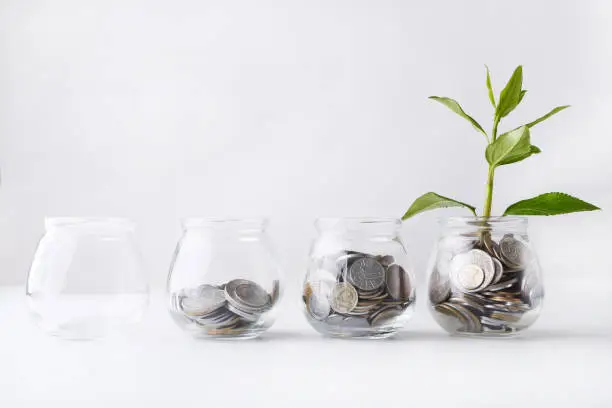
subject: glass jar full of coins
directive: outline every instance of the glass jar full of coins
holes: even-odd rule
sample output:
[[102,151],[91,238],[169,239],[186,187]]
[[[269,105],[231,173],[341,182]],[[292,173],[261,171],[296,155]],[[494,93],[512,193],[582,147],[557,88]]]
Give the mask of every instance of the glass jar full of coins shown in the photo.
[[266,235],[267,221],[262,219],[223,219],[219,220],[189,219],[183,223],[183,234],[177,246],[168,279],[169,310],[176,323],[196,337],[211,338],[253,338],[268,329],[274,321],[276,305],[280,295],[280,272]]
[[304,312],[309,323],[320,333],[338,337],[383,338],[395,334],[411,316],[415,299],[415,289],[413,273],[408,261],[406,250],[399,236],[402,221],[392,218],[326,218],[315,221],[318,235],[312,246],[308,269],[303,287]]
[[482,336],[507,336],[516,334],[532,325],[539,315],[543,297],[540,268],[527,234],[527,219],[523,217],[455,217],[444,221],[444,230],[435,250],[430,267],[429,294],[430,309],[436,321],[447,331],[452,334]]

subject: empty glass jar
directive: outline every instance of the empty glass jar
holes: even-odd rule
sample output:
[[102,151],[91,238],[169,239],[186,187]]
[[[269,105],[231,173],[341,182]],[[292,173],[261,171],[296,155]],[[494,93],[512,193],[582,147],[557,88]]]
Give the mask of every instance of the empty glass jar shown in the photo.
[[26,293],[30,310],[39,326],[54,335],[76,339],[88,339],[102,337],[110,331],[138,322],[142,317],[148,303],[148,282],[141,266],[141,262],[134,236],[135,225],[129,220],[112,218],[46,218],[45,223],[46,232],[39,244],[28,276]]
[[176,323],[196,337],[232,339],[239,338],[252,338],[261,334],[273,324],[275,317],[275,308],[280,296],[280,271],[266,234],[267,219],[224,219],[218,220],[188,219],[183,224],[183,235],[178,242],[167,283],[170,313]]
[[539,316],[543,297],[540,268],[534,251],[527,236],[527,217],[455,217],[445,221],[444,230],[435,250],[430,267],[429,300],[430,308],[436,321],[447,331],[452,334],[482,336],[507,336],[516,334],[532,325]]
[[395,334],[412,315],[415,299],[414,276],[408,260],[406,250],[400,238],[401,221],[393,218],[324,218],[316,220],[318,235],[312,246],[308,269],[303,287],[304,312],[309,323],[319,332],[325,335],[340,337],[371,338],[384,338]]

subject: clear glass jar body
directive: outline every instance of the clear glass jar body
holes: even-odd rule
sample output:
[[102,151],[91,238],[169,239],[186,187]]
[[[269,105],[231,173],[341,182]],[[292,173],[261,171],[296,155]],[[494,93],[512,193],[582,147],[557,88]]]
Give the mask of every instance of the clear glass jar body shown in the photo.
[[531,326],[539,316],[543,298],[543,290],[540,266],[527,234],[527,219],[523,217],[458,217],[448,219],[444,224],[444,230],[436,246],[429,269],[429,306],[435,319],[448,333],[469,336],[512,336]]
[[414,308],[415,294],[414,274],[409,262],[406,250],[400,238],[401,221],[396,219],[353,218],[317,219],[315,225],[319,233],[311,248],[307,273],[304,281],[302,297],[306,319],[319,333],[336,337],[363,338],[384,338],[395,334],[411,316]]
[[134,235],[135,227],[133,223],[124,219],[102,218],[46,218],[45,223],[46,232],[39,244],[28,276],[26,294],[31,313],[38,325],[51,334],[66,338],[79,339],[91,339],[105,336],[110,332],[141,321],[148,304],[148,280],[143,270]]
[[205,220],[200,219],[189,219],[183,222],[183,233],[177,245],[167,283],[170,313],[176,323],[195,337],[229,339],[252,338],[261,334],[273,324],[276,314],[276,309],[281,293],[280,270],[266,233],[267,221],[262,219]]

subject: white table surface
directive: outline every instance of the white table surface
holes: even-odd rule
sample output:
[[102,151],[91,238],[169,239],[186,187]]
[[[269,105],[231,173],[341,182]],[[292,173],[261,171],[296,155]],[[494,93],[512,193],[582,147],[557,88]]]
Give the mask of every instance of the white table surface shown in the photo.
[[165,311],[161,294],[154,295],[146,320],[128,333],[97,341],[66,341],[43,334],[28,318],[22,287],[0,287],[0,321],[3,329],[0,336],[0,407],[219,407],[294,407],[333,406],[362,407],[385,404],[391,407],[612,407],[612,325],[561,327],[553,318],[543,319],[521,337],[510,339],[467,339],[451,337],[442,332],[421,307],[406,331],[391,339],[374,341],[329,339],[321,337],[309,327],[300,313],[298,303],[288,299],[283,302],[284,312],[269,332],[254,340],[227,342],[192,339],[174,325]]

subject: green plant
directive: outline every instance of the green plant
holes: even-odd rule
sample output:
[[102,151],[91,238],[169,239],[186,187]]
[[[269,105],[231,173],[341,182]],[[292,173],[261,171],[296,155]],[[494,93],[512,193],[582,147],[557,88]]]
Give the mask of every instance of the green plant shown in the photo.
[[[446,97],[431,96],[430,99],[441,103],[466,120],[486,139],[487,144],[485,152],[485,158],[488,164],[488,169],[485,200],[483,208],[483,217],[490,217],[493,197],[495,170],[499,167],[519,162],[542,151],[531,143],[530,129],[559,112],[569,107],[568,105],[558,106],[545,115],[525,125],[498,135],[498,127],[502,119],[507,116],[521,103],[527,91],[522,88],[523,79],[522,66],[518,66],[496,101],[491,82],[489,70],[486,66],[486,84],[490,101],[494,109],[492,130],[490,136],[478,122],[464,111],[457,101]],[[598,210],[596,206],[564,193],[552,192],[514,203],[507,208],[502,215],[554,215],[575,212]],[[476,216],[476,207],[435,193],[429,192],[416,199],[401,219],[405,220],[422,212],[438,208],[455,207],[463,207],[468,209]]]

